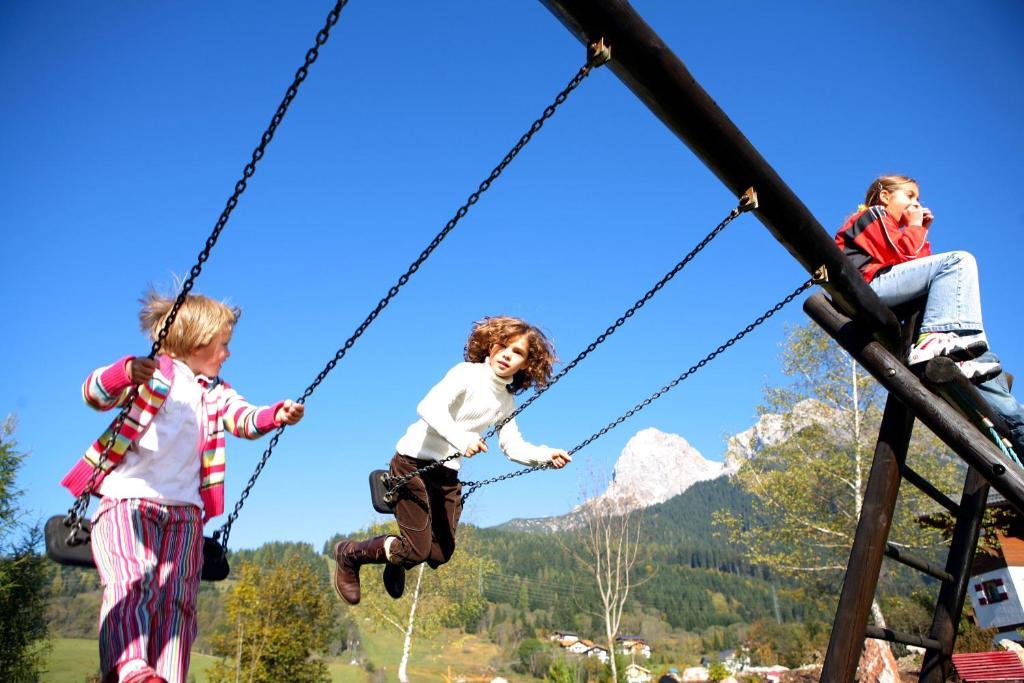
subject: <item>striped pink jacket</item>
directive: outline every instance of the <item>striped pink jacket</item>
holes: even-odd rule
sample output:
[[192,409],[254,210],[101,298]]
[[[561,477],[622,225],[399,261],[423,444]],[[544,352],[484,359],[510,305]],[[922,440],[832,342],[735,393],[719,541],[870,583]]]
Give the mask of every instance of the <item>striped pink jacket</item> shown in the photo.
[[[225,446],[225,431],[242,438],[255,439],[279,426],[274,417],[282,402],[270,406],[258,407],[249,403],[225,382],[210,385],[204,395],[207,418],[203,427],[203,442],[200,471],[200,495],[204,505],[204,521],[224,512]],[[174,366],[171,357],[160,355],[158,368],[150,381],[142,385],[96,479],[94,491],[102,480],[123,458],[128,449],[148,427],[168,396],[174,377]],[[83,399],[90,407],[103,411],[122,406],[129,396],[132,384],[125,367],[132,356],[126,356],[112,364],[93,371],[82,386]],[[79,496],[85,489],[115,426],[112,422],[101,437],[90,447],[82,458],[60,481],[74,496]]]

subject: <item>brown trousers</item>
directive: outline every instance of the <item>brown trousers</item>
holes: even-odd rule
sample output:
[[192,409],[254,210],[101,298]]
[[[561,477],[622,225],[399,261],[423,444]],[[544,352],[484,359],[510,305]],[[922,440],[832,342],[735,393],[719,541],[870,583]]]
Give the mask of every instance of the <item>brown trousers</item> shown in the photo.
[[[416,477],[400,488],[394,511],[401,535],[390,545],[391,561],[409,568],[423,562],[435,569],[449,560],[456,548],[455,533],[462,510],[461,489],[457,471],[443,465]],[[416,459],[396,453],[390,464],[390,473],[394,476],[405,475],[432,462]]]

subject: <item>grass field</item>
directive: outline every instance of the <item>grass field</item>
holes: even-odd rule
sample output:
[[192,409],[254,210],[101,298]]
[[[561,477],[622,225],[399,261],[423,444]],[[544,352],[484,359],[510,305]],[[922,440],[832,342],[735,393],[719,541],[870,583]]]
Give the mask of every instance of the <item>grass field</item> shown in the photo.
[[[43,683],[83,683],[89,674],[97,672],[99,668],[98,647],[96,640],[55,638],[51,641],[49,655],[47,659],[47,671],[42,677]],[[207,683],[205,674],[206,670],[217,658],[193,652],[191,663],[191,673],[195,673],[197,683]],[[358,680],[339,678],[338,681]]]
[[[428,683],[444,683],[456,675],[467,681],[488,681],[494,676],[488,672],[488,664],[499,651],[496,645],[476,637],[452,631],[434,638],[415,641],[409,667],[409,677],[412,681]],[[83,683],[89,674],[98,671],[98,650],[96,640],[55,638],[51,642],[47,664],[48,671],[42,677],[43,683]],[[375,670],[384,671],[388,681],[397,681],[397,669],[401,653],[402,640],[397,631],[381,631],[376,633],[367,633],[362,644],[365,658],[372,662]],[[345,661],[336,660],[329,662],[332,683],[362,683],[369,680],[370,675],[363,666],[352,665]],[[216,661],[214,657],[193,652],[190,673],[195,676],[196,683],[208,683],[206,671]]]

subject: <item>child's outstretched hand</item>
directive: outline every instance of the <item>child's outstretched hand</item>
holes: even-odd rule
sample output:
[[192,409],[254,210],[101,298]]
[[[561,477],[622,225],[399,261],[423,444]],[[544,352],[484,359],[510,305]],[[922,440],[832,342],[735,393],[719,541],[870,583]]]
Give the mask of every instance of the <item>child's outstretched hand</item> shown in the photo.
[[488,448],[485,441],[481,438],[471,444],[463,451],[463,456],[468,458],[480,452],[486,452]]
[[275,421],[281,424],[288,425],[293,425],[299,422],[304,415],[304,404],[293,401],[289,399],[284,401],[283,405],[279,408],[275,416]]
[[552,453],[551,460],[551,464],[554,468],[559,469],[567,465],[572,459],[568,453],[562,450],[557,450]]
[[134,357],[127,362],[126,371],[133,384],[138,385],[144,384],[152,378],[155,371],[159,365],[156,360],[145,357]]

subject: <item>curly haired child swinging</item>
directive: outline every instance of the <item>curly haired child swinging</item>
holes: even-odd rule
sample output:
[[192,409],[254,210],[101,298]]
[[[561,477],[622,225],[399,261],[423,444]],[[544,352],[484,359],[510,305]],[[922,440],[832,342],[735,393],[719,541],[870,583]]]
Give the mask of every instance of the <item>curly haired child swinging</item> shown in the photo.
[[[516,407],[512,396],[532,386],[543,387],[549,382],[555,355],[552,345],[538,328],[513,317],[490,317],[475,324],[464,349],[465,361],[453,367],[426,395],[416,408],[420,419],[410,425],[397,444],[390,466],[391,476],[402,476],[458,452],[467,457],[489,450],[480,434],[512,413]],[[404,593],[405,570],[425,561],[433,569],[449,561],[455,549],[455,534],[461,512],[461,485],[458,478],[461,458],[455,458],[438,467],[415,477],[400,489],[394,512],[400,531],[400,536],[380,536],[363,542],[341,541],[334,547],[336,567],[334,582],[337,593],[351,605],[360,601],[359,571],[362,564],[385,564],[383,578],[386,591],[396,599]],[[509,459],[526,465],[550,464],[557,469],[565,466],[572,458],[563,450],[525,442],[513,418],[499,431],[499,444]]]

